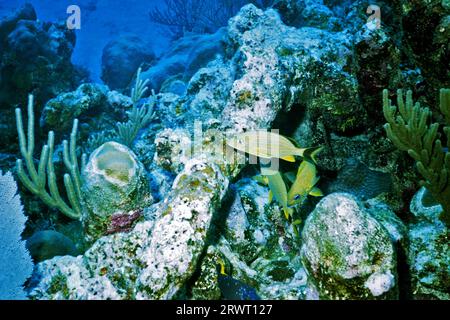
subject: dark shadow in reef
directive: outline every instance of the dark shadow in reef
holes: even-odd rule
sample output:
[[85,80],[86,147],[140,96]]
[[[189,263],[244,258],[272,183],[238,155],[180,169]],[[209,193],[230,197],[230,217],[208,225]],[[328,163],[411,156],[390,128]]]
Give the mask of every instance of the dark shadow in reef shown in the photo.
[[412,293],[411,276],[407,258],[406,248],[405,248],[399,243],[396,244],[397,262],[398,285],[399,291],[399,300],[412,300]]
[[306,113],[306,106],[302,104],[294,104],[288,112],[279,112],[277,116],[274,120],[272,124],[272,128],[279,129],[281,135],[289,137],[293,136],[294,133],[305,117]]

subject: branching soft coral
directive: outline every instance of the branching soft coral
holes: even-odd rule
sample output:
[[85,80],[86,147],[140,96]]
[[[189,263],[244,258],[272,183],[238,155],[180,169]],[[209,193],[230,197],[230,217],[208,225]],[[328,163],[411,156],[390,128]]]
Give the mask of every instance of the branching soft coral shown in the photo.
[[118,123],[117,136],[119,141],[130,148],[140,129],[141,129],[149,123],[153,116],[153,109],[155,102],[155,95],[152,91],[152,96],[149,102],[140,108],[137,107],[139,101],[148,89],[147,85],[148,79],[144,81],[140,80],[141,68],[139,68],[137,72],[135,87],[132,89],[131,96],[132,101],[133,105],[131,111],[127,112],[129,120],[124,123]]
[[421,183],[430,191],[433,196],[442,206],[444,211],[441,217],[448,227],[450,224],[450,155],[449,151],[450,145],[450,89],[440,89],[440,110],[444,117],[446,124],[443,129],[446,139],[446,147],[444,148],[439,136],[439,129],[440,125],[437,123],[428,124],[431,116],[431,111],[427,108],[421,107],[418,102],[414,103],[412,97],[412,91],[407,91],[405,101],[402,90],[397,90],[397,106],[393,106],[388,97],[388,90],[383,90],[383,110],[385,118],[389,122],[384,126],[388,137],[400,150],[407,151],[412,158],[417,161],[417,169],[424,179]]
[[182,37],[185,32],[211,33],[216,31],[219,28],[226,25],[229,19],[237,13],[242,6],[251,3],[263,8],[269,7],[275,1],[271,0],[164,0],[164,10],[161,10],[158,6],[154,8],[148,13],[151,21],[166,27],[169,35],[176,39]]
[[[16,124],[18,132],[20,149],[23,158],[17,160],[17,170],[18,176],[26,188],[36,195],[47,205],[60,211],[67,216],[73,219],[80,219],[81,215],[81,182],[80,171],[76,154],[76,139],[78,124],[78,120],[74,119],[73,128],[70,137],[70,143],[66,140],[63,141],[63,156],[65,165],[69,173],[64,175],[64,183],[70,205],[65,202],[58,190],[53,162],[54,146],[54,132],[50,131],[48,135],[48,143],[43,146],[37,170],[33,161],[34,147],[34,122],[33,95],[30,95],[28,102],[28,125],[27,136],[25,136],[21,111],[18,107],[15,111],[16,113]],[[82,155],[82,167],[86,161],[86,155]],[[25,168],[23,164],[23,160],[25,161]],[[47,191],[47,181],[49,191]]]

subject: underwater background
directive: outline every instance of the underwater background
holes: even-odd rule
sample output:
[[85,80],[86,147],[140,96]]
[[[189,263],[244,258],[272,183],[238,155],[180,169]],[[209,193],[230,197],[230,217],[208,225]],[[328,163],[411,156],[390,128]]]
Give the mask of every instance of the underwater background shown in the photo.
[[119,0],[35,1],[0,0],[0,299],[168,299],[283,300],[450,299],[450,62],[450,0],[402,0],[380,1],[346,0]]

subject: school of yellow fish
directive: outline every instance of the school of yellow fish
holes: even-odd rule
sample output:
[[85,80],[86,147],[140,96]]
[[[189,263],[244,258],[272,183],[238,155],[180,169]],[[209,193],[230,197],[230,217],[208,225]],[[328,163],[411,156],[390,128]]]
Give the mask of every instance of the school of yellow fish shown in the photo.
[[[291,162],[295,162],[295,156],[302,156],[302,161],[298,169],[296,174],[289,173],[283,174],[278,169],[274,169],[267,166],[261,165],[261,175],[253,178],[258,182],[269,186],[269,203],[275,200],[281,207],[287,220],[292,220],[295,205],[303,203],[308,195],[315,196],[323,196],[321,190],[315,186],[319,180],[315,164],[315,157],[322,148],[299,148],[295,145],[295,141],[273,132],[263,131],[253,131],[240,134],[227,140],[227,145],[239,151],[268,160],[276,158]],[[289,180],[290,185],[289,191],[285,180]]]

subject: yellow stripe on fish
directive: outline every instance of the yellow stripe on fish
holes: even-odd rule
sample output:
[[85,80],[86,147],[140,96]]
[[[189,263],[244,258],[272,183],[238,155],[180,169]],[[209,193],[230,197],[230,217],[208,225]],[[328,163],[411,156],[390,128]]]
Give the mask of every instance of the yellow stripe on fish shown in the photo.
[[239,151],[255,156],[268,159],[273,158],[279,158],[291,162],[295,162],[294,156],[303,156],[305,152],[308,148],[297,148],[292,141],[285,137],[276,133],[261,130],[259,131],[254,131],[242,133],[227,139],[227,145]]

